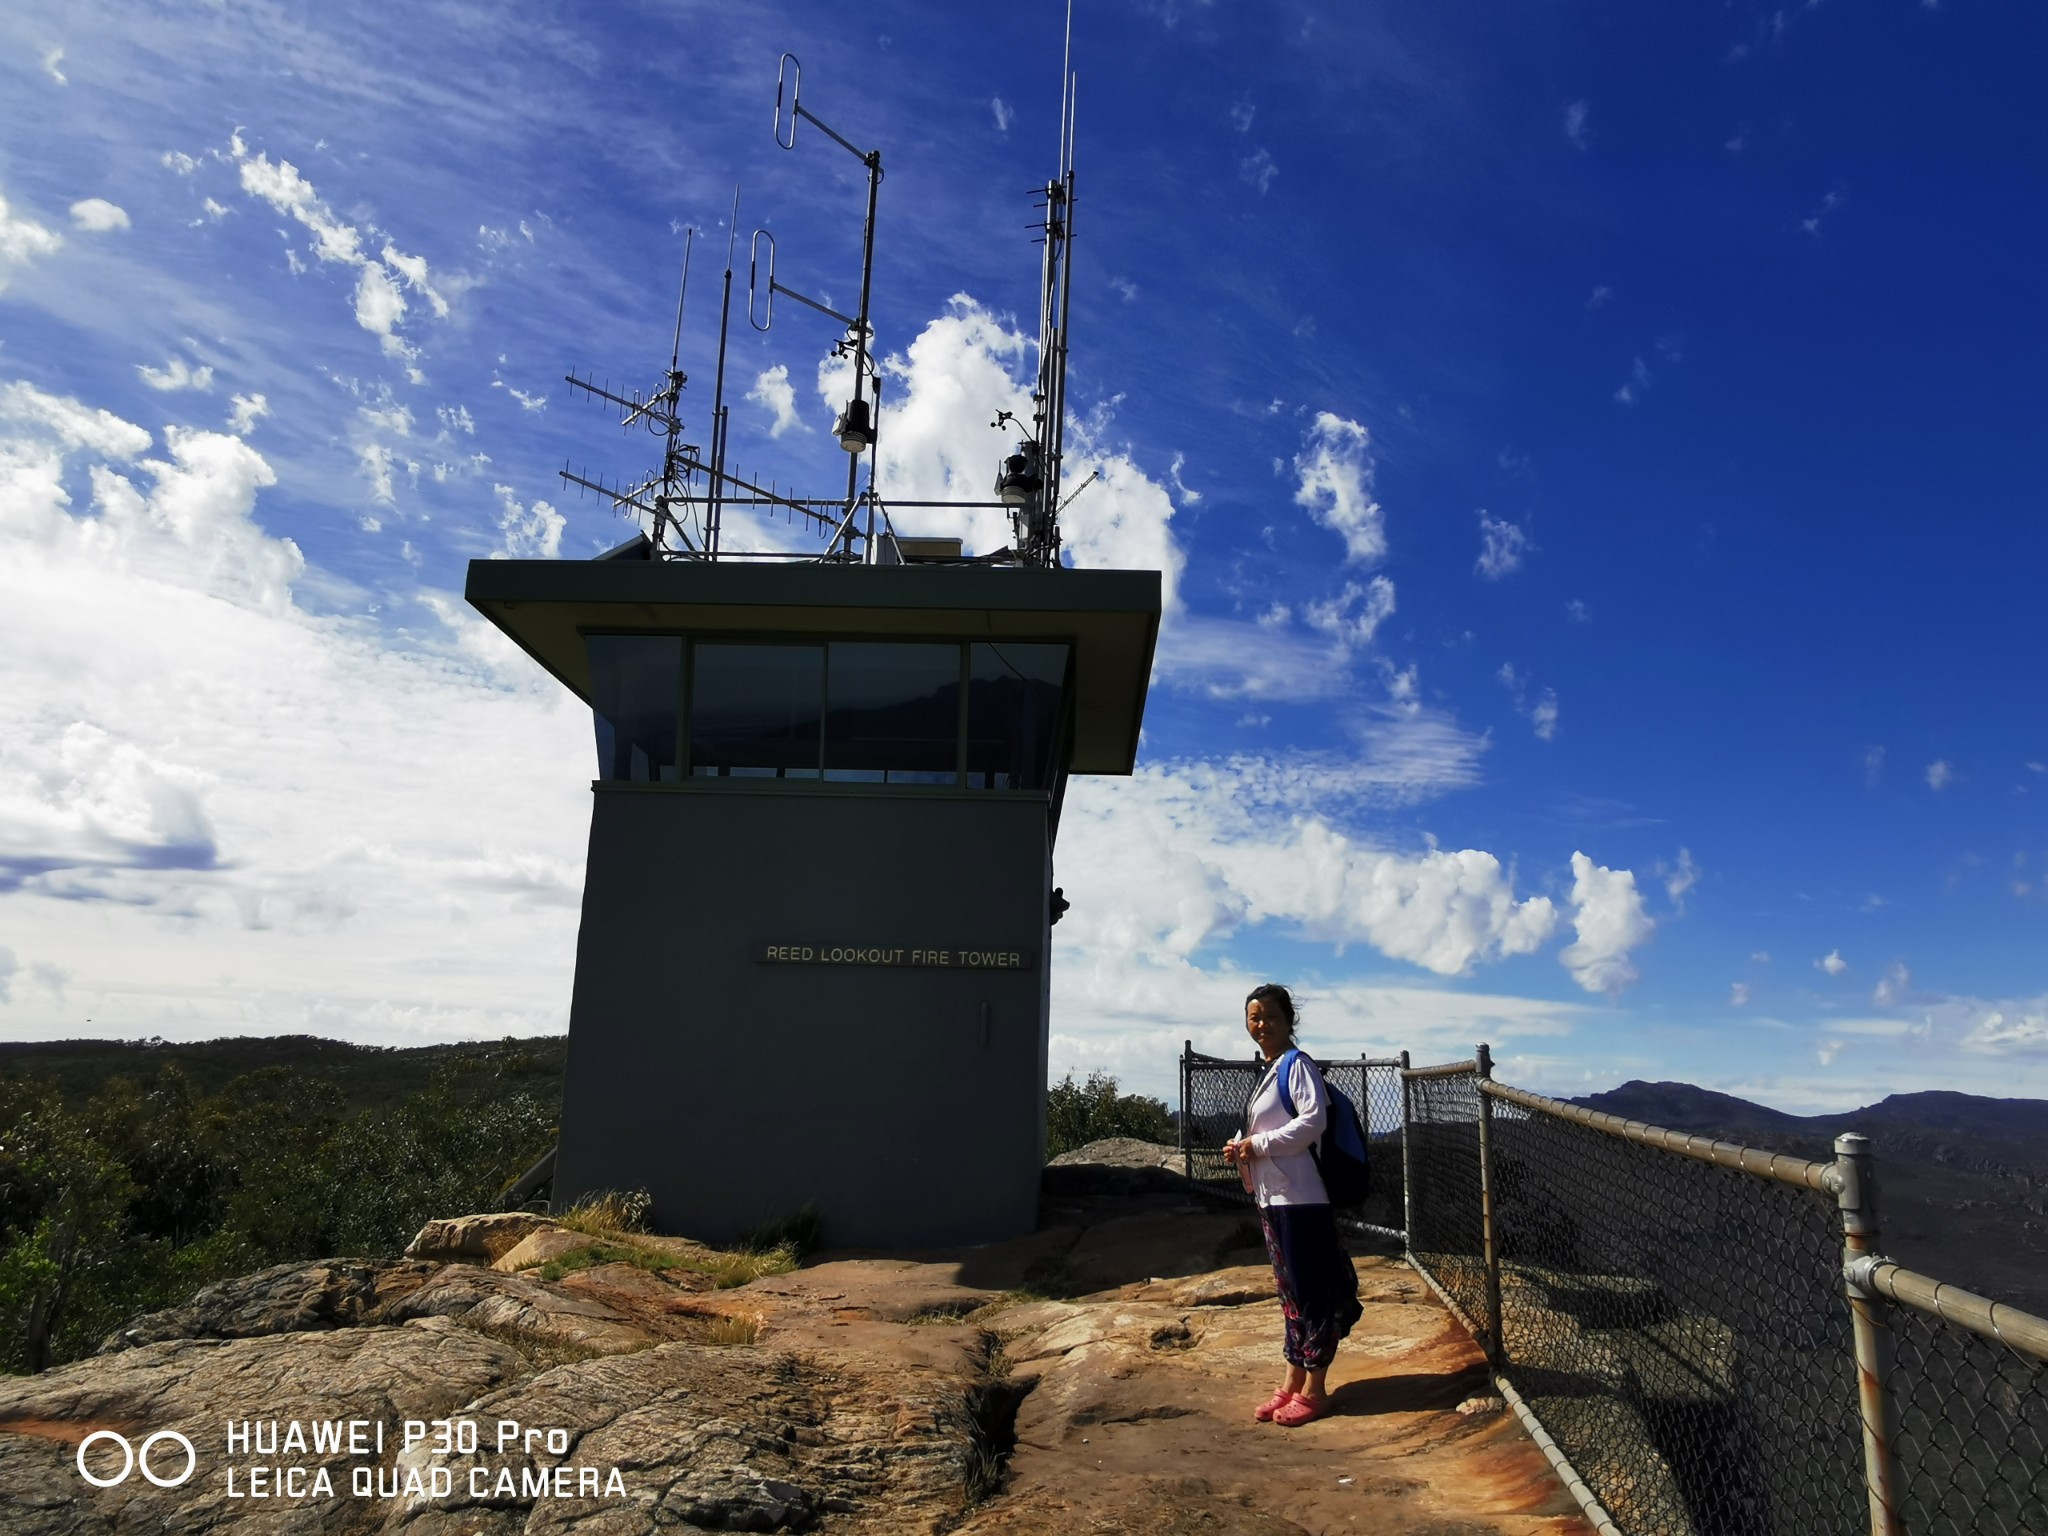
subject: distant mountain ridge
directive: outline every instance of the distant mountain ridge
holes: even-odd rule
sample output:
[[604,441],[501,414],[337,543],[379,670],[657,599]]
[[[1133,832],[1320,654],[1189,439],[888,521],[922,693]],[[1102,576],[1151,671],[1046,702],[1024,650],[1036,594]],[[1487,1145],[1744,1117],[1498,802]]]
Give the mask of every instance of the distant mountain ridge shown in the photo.
[[1685,1083],[1632,1080],[1615,1089],[1572,1100],[1583,1106],[1676,1130],[1719,1133],[1736,1126],[1750,1126],[1783,1134],[1806,1134],[1828,1140],[1847,1129],[1873,1134],[1880,1128],[2009,1141],[2048,1140],[2048,1100],[1988,1097],[1942,1090],[1894,1094],[1877,1103],[1854,1110],[1814,1116],[1796,1116],[1736,1097]]
[[74,1039],[49,1041],[0,1041],[0,1078],[38,1079],[53,1084],[71,1107],[79,1107],[116,1075],[146,1082],[165,1067],[177,1067],[200,1096],[214,1094],[236,1077],[280,1067],[337,1085],[346,1097],[350,1111],[387,1107],[426,1085],[437,1065],[515,1060],[522,1075],[560,1079],[566,1052],[566,1035],[397,1047],[367,1045],[306,1035],[228,1036],[200,1041]]
[[2048,1100],[1996,1098],[1939,1090],[1894,1094],[1871,1106],[1833,1114],[1801,1117],[1688,1083],[1633,1080],[1611,1091],[1576,1098],[1573,1103],[1625,1118],[1819,1160],[1832,1158],[1834,1136],[1853,1129],[1870,1136],[1875,1159],[1882,1250],[1929,1275],[2048,1316]]

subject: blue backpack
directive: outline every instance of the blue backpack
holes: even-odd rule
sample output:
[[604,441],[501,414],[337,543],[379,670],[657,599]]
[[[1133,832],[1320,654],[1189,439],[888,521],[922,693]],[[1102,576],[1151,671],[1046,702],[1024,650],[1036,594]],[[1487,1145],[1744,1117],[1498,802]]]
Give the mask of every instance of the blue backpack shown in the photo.
[[[1325,1085],[1328,1108],[1325,1131],[1319,1144],[1310,1150],[1333,1207],[1351,1207],[1363,1202],[1369,1191],[1368,1143],[1355,1106],[1347,1096]],[[1284,1053],[1277,1067],[1276,1084],[1282,1105],[1291,1119],[1298,1113],[1287,1082],[1295,1057],[1304,1054],[1295,1048]]]

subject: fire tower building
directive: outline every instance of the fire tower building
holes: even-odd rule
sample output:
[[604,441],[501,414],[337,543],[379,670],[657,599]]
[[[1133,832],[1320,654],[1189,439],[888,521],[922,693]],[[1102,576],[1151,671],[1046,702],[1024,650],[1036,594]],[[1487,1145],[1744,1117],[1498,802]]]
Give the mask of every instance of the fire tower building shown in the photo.
[[1032,1228],[1045,1145],[1053,847],[1069,774],[1132,772],[1160,614],[1160,574],[910,558],[901,564],[659,560],[644,540],[595,561],[473,561],[467,599],[593,711],[597,761],[554,1195],[558,1208],[596,1190],[648,1190],[655,1226],[716,1243],[815,1205],[830,1243],[898,1247],[994,1241]]

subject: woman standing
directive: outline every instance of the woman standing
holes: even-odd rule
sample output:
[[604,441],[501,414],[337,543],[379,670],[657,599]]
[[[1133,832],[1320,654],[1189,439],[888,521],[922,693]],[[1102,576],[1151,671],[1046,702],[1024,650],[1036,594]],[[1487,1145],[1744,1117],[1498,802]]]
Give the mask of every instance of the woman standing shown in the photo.
[[[1311,1059],[1295,1047],[1296,1014],[1287,989],[1268,983],[1253,990],[1246,999],[1246,1029],[1268,1063],[1247,1109],[1247,1132],[1224,1146],[1225,1160],[1243,1169],[1255,1194],[1286,1323],[1284,1354],[1289,1368],[1285,1383],[1255,1411],[1255,1418],[1293,1427],[1327,1413],[1326,1375],[1338,1344],[1362,1314],[1355,1269],[1338,1239],[1332,1207],[1311,1152],[1323,1136],[1330,1093]],[[1280,1087],[1284,1057],[1286,1093]]]

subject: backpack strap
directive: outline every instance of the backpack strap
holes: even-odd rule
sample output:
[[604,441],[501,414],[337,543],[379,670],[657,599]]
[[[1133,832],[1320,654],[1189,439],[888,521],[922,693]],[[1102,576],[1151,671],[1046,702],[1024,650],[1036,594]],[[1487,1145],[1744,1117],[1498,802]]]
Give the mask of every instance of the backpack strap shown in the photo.
[[1288,1077],[1295,1059],[1302,1054],[1298,1048],[1289,1048],[1276,1063],[1276,1084],[1281,1102],[1291,1120],[1297,1116],[1297,1109],[1288,1084]]

